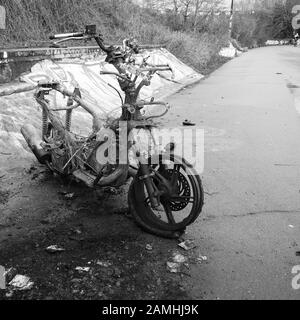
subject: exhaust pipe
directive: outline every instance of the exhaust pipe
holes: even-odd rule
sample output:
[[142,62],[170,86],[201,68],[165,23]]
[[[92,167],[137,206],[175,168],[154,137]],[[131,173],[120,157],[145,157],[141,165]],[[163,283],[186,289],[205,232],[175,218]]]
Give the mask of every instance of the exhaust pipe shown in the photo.
[[50,154],[43,149],[41,145],[43,141],[40,137],[39,133],[32,125],[28,124],[26,125],[25,125],[21,128],[21,132],[25,139],[29,147],[36,157],[41,164],[45,164],[47,163],[45,162],[50,160]]

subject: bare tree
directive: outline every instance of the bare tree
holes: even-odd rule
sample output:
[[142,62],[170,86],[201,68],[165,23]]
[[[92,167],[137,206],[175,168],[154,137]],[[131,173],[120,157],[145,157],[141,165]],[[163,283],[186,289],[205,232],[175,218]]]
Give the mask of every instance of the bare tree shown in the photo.
[[198,23],[202,24],[206,21],[208,17],[212,15],[220,9],[221,5],[225,1],[221,0],[162,0],[144,0],[144,5],[148,8],[162,12],[169,12],[175,19],[171,20],[177,24],[185,29],[191,28],[193,31],[197,31]]
[[179,7],[178,4],[178,0],[173,0],[173,7],[174,15],[177,16],[178,14]]
[[194,13],[193,24],[193,30],[196,31],[197,24],[198,18],[199,10],[202,5],[204,1],[205,0],[196,0],[195,5]]
[[[194,33],[197,29],[198,24],[205,21],[211,16],[215,14],[219,14],[223,9],[222,3],[223,5],[223,0],[213,0],[209,2],[204,0],[195,0],[194,5],[193,26]],[[201,20],[200,18],[201,15]]]
[[182,11],[184,27],[186,27],[190,9],[193,3],[193,0],[180,0],[180,1],[182,5]]

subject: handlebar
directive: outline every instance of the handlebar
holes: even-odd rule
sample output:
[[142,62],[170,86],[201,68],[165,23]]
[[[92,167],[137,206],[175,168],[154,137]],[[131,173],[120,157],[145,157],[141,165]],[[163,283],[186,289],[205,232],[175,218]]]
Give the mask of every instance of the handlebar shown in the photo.
[[46,90],[50,90],[54,89],[61,84],[59,83],[61,82],[55,81],[39,81],[37,85],[38,88],[41,88]]
[[162,113],[158,115],[155,115],[143,118],[146,120],[146,121],[151,119],[163,117],[166,113],[167,114],[170,108],[170,105],[167,103],[159,101],[154,101],[150,100],[152,101],[146,102],[147,101],[137,102],[133,104],[124,104],[123,103],[122,108],[126,108],[131,114],[135,113],[135,109],[141,109],[146,106],[149,106],[160,105],[165,107],[165,111]]
[[[63,42],[74,40],[89,40],[94,39],[98,45],[102,50],[108,54],[108,62],[110,62],[109,60],[119,59],[120,52],[116,54],[118,57],[115,56],[115,50],[120,51],[120,50],[120,47],[112,45],[105,45],[101,34],[97,34],[96,25],[88,25],[85,27],[85,31],[80,32],[64,33],[52,35],[50,36],[50,40],[56,40],[58,41],[53,41],[52,46],[57,47]],[[124,52],[121,52],[121,56],[125,59],[126,55],[129,55],[130,51],[135,52],[133,53],[138,53],[139,49],[138,45],[134,39],[125,39],[123,42],[123,48],[121,48]]]
[[122,79],[126,81],[131,81],[130,79],[116,72],[104,71],[100,71],[100,75],[114,75],[121,78]]
[[76,38],[80,38],[85,36],[89,36],[91,37],[96,36],[96,25],[87,25],[84,32],[81,32],[65,33],[53,35],[49,37],[50,40],[59,39]]
[[163,67],[157,66],[159,67],[152,66],[154,67],[146,68],[140,68],[139,71],[142,72],[150,72],[165,71],[172,71],[171,67],[167,66],[169,67]]
[[52,35],[48,38],[51,40],[59,40],[52,43],[53,46],[59,46],[60,43],[72,40],[90,40],[93,38],[95,38],[97,42],[102,49],[105,49],[105,47],[100,45],[97,41],[101,42],[101,35],[97,35],[96,32],[96,25],[88,25],[85,27],[85,31],[81,32],[64,33]]
[[[169,67],[158,67],[144,68],[140,68],[136,70],[140,73],[145,72],[154,73],[158,71],[173,71],[171,67],[167,66]],[[104,71],[100,71],[100,75],[114,75],[124,80],[128,81],[132,81],[132,80],[125,76],[121,74],[116,72]]]
[[149,105],[161,105],[167,107],[165,108],[169,108],[169,104],[164,102],[158,101],[152,101],[150,102],[138,102],[134,104],[135,106],[142,107]]
[[84,33],[82,32],[76,32],[74,33],[65,33],[52,35],[48,38],[51,40],[57,39],[72,38],[83,37],[84,35]]

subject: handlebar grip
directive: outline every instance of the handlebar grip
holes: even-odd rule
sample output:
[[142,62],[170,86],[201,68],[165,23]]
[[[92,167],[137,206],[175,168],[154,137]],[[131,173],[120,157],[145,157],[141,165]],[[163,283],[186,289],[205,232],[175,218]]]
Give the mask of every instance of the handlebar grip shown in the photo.
[[41,88],[52,89],[54,89],[58,84],[59,86],[59,82],[53,81],[39,81],[37,86]]
[[151,101],[149,102],[138,102],[134,104],[137,106],[152,106],[156,105],[165,106],[167,108],[169,108],[169,104],[161,101]]
[[100,71],[100,75],[114,75],[124,80],[125,81],[129,81],[133,82],[130,79],[123,75],[116,72],[104,71]]
[[66,33],[53,35],[49,37],[50,40],[59,39],[73,37],[83,37],[84,35],[84,33],[82,32],[76,32],[74,33]]
[[110,75],[115,74],[115,73],[107,71],[100,71],[100,75]]

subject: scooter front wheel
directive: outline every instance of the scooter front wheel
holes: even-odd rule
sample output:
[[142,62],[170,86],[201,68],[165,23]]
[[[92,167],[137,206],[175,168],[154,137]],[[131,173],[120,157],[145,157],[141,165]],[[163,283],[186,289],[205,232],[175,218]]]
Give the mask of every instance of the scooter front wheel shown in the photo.
[[[204,200],[204,194],[201,180],[199,176],[195,171],[184,159],[172,156],[168,159],[161,156],[157,165],[150,165],[151,177],[149,177],[153,186],[157,193],[161,194],[159,208],[152,208],[150,199],[141,170],[139,170],[131,185],[128,196],[130,210],[137,223],[148,232],[157,234],[159,230],[159,235],[167,237],[171,234],[183,232],[187,226],[194,222],[202,211]],[[168,186],[169,192],[166,192],[166,183]]]

